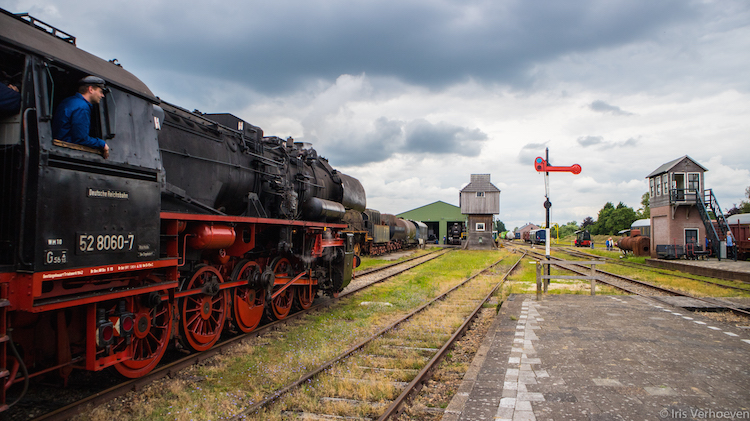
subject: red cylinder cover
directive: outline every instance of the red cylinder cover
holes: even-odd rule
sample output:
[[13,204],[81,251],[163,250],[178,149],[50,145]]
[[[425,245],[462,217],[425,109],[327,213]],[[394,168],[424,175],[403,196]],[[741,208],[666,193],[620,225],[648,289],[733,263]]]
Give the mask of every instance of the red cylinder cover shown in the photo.
[[188,240],[188,245],[194,249],[220,249],[229,247],[235,242],[236,234],[233,228],[228,226],[218,225],[200,224],[189,229],[192,236]]

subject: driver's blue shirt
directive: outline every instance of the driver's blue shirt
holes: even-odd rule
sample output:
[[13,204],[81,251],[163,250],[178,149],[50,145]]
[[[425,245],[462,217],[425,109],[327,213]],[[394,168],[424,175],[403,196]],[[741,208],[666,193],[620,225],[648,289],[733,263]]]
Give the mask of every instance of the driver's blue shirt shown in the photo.
[[4,84],[0,84],[0,116],[3,116],[16,114],[20,111],[21,99],[21,94],[15,91],[6,85]]
[[106,143],[101,139],[89,136],[91,112],[92,105],[78,92],[74,95],[65,99],[60,103],[55,112],[52,123],[52,128],[53,138],[63,141],[82,145],[94,148],[103,149]]

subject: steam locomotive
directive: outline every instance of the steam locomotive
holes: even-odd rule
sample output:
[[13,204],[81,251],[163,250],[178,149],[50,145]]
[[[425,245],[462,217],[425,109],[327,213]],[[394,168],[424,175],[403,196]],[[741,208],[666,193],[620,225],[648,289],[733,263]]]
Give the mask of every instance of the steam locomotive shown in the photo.
[[[115,62],[107,62],[77,48],[73,36],[33,18],[0,10],[0,70],[14,77],[23,97],[17,114],[0,120],[0,333],[0,410],[7,409],[5,392],[10,385],[54,371],[66,379],[73,369],[97,371],[112,367],[126,377],[137,378],[153,370],[171,343],[196,352],[212,348],[227,327],[249,333],[265,318],[284,319],[294,307],[309,308],[318,294],[336,295],[351,281],[354,264],[354,237],[343,220],[346,210],[365,212],[366,198],[361,182],[332,168],[310,145],[264,135],[263,130],[231,114],[201,114],[158,100],[144,83]],[[52,114],[61,100],[75,92],[76,82],[89,74],[105,79],[110,91],[92,113],[91,135],[108,140],[110,158],[105,159],[95,150],[53,139],[51,129]]]
[[448,228],[447,240],[447,244],[452,245],[461,245],[462,235],[464,230],[461,224],[455,223]]

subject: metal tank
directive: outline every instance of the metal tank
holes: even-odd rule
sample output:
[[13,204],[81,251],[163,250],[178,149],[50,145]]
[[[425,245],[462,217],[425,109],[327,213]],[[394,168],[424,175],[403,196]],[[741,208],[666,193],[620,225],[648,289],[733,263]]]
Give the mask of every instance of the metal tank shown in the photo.
[[640,230],[636,229],[632,229],[628,237],[624,237],[617,241],[616,244],[623,252],[631,252],[636,256],[650,256],[650,237],[640,235]]

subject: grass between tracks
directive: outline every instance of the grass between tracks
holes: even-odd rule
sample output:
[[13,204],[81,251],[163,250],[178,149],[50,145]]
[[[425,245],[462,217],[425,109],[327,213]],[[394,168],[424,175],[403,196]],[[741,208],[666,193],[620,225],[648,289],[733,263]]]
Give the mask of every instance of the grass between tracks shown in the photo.
[[407,259],[424,255],[435,251],[434,247],[426,249],[418,249],[407,255],[392,260],[387,257],[389,256],[378,256],[372,257],[366,256],[362,256],[360,266],[356,268],[357,273],[366,269],[378,267],[403,261]]
[[[291,322],[277,331],[253,339],[199,365],[175,374],[173,378],[160,381],[136,393],[95,409],[79,418],[90,420],[215,420],[226,419],[318,366],[435,296],[451,288],[490,263],[509,253],[502,251],[456,251],[387,282],[343,299],[327,310],[317,311]],[[263,413],[259,417],[271,419],[281,418],[277,413]],[[362,307],[361,302],[382,303]]]
[[321,414],[331,414],[343,417],[362,417],[377,418],[391,402],[401,393],[402,389],[396,382],[409,383],[433,355],[433,350],[440,349],[478,304],[477,300],[483,298],[500,279],[496,276],[483,276],[476,277],[470,288],[461,288],[444,300],[416,315],[408,321],[369,344],[359,353],[335,366],[309,384],[286,397],[280,404],[280,410]]

